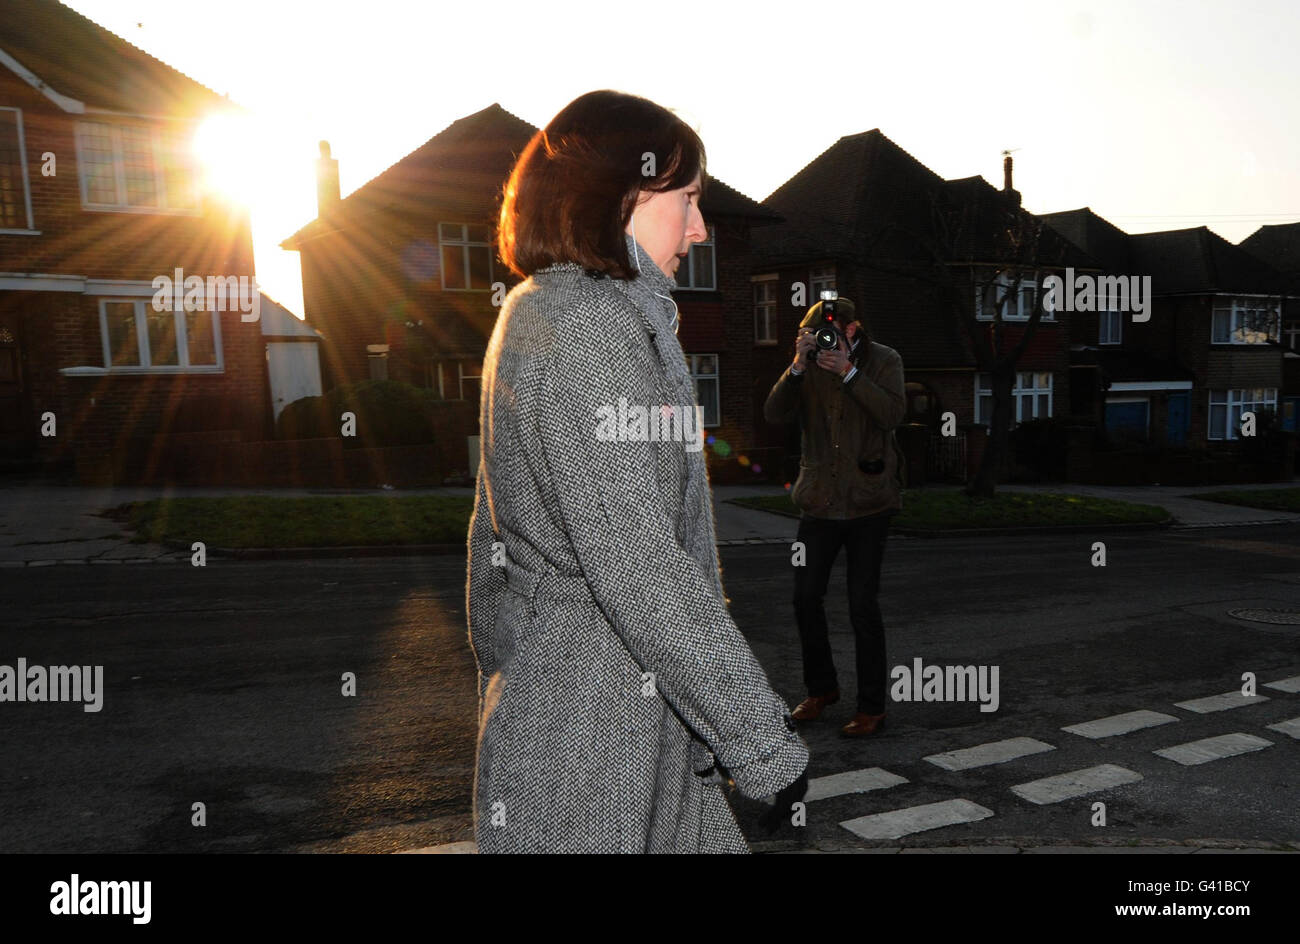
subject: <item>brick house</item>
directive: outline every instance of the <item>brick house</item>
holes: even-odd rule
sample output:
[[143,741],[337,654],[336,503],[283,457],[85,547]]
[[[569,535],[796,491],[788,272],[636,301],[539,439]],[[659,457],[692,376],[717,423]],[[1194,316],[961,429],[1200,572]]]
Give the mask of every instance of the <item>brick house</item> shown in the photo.
[[1078,377],[1078,410],[1091,409],[1086,397],[1104,395],[1106,428],[1112,438],[1149,444],[1202,448],[1239,439],[1240,412],[1279,409],[1283,378],[1283,349],[1279,341],[1285,289],[1282,275],[1270,265],[1203,227],[1141,234],[1126,234],[1087,208],[1043,215],[1050,225],[1102,262],[1108,273],[1150,276],[1153,298],[1149,322],[1137,322],[1117,312],[1081,314],[1074,320],[1072,366]]
[[[785,221],[755,233],[755,250],[760,258],[754,272],[756,369],[754,402],[758,411],[772,384],[792,359],[797,324],[822,289],[833,289],[853,300],[875,339],[897,350],[904,362],[908,411],[903,423],[921,432],[921,451],[929,476],[965,480],[977,458],[965,451],[968,430],[991,421],[992,390],[988,376],[980,373],[961,319],[957,317],[946,280],[959,281],[958,269],[987,278],[1006,263],[993,238],[1000,220],[1028,218],[1011,183],[1008,162],[1006,186],[1000,192],[979,177],[948,181],[931,171],[878,130],[843,137],[761,202],[781,215]],[[1065,414],[1069,407],[1068,314],[1047,312],[1017,364],[1013,421]],[[1004,351],[1019,342],[1030,315],[1031,279],[1026,276],[1015,293],[1001,287],[998,294],[1010,296],[1004,312]],[[1039,258],[1088,270],[1097,263],[1045,228]],[[760,441],[786,450],[786,472],[792,475],[799,444],[798,429],[762,424],[760,411]],[[945,412],[954,413],[960,433],[954,437],[938,436],[938,422]],[[992,321],[992,314],[980,306],[971,283],[969,317]],[[966,223],[946,242],[939,221],[958,217]],[[948,266],[952,276],[933,277],[936,265]]]
[[[325,141],[317,164],[318,216],[280,244],[301,254],[305,318],[323,337],[322,364],[324,389],[369,378],[390,378],[434,389],[446,400],[462,402],[465,436],[477,434],[479,387],[482,359],[503,295],[515,282],[495,254],[494,234],[502,190],[518,155],[538,129],[495,104],[458,120],[347,197],[340,200],[337,165]],[[716,438],[708,454],[715,474],[750,475],[737,460],[754,442],[750,227],[775,221],[775,214],[712,177],[701,204],[712,238],[694,248],[677,272],[681,341],[696,381],[708,433]],[[468,474],[477,455],[471,443],[446,445],[452,455],[466,456]]]
[[[1237,245],[1271,265],[1280,272],[1285,280],[1285,290],[1288,296],[1300,295],[1300,223],[1263,226]],[[1280,409],[1284,429],[1300,433],[1300,306],[1292,304],[1284,308],[1281,341],[1283,348],[1283,373]]]
[[54,0],[7,0],[0,26],[0,452],[12,464],[73,462],[85,477],[104,478],[115,465],[150,465],[176,436],[259,438],[266,432],[270,402],[260,326],[241,319],[241,309],[154,310],[155,278],[176,274],[252,281],[254,267],[248,216],[202,192],[190,142],[199,122],[232,106],[218,95]]

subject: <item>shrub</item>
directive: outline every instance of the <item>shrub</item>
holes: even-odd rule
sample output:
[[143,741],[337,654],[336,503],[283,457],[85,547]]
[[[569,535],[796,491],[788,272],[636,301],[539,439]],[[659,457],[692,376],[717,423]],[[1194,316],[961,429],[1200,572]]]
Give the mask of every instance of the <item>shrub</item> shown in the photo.
[[1010,445],[1012,454],[1016,463],[1034,471],[1041,478],[1063,477],[1065,471],[1068,437],[1066,421],[1057,417],[1023,421],[1010,431]]
[[342,438],[344,446],[353,448],[410,445],[433,442],[433,427],[429,414],[439,400],[434,392],[401,382],[389,380],[365,380],[357,383],[339,386],[322,396],[303,398],[286,406],[277,420],[276,437],[282,439],[334,438],[340,436],[343,412],[352,412],[356,418],[356,436]]

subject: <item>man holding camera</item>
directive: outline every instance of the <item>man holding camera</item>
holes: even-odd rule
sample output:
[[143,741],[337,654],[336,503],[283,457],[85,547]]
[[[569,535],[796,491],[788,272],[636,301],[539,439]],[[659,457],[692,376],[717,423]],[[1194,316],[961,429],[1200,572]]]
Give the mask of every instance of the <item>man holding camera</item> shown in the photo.
[[813,721],[840,696],[823,605],[830,573],[841,546],[846,547],[850,620],[854,629],[858,686],[856,715],[842,730],[847,737],[869,736],[879,730],[885,720],[888,675],[883,622],[877,599],[884,548],[891,516],[901,510],[902,460],[893,431],[905,414],[903,363],[896,350],[872,341],[850,300],[825,291],[800,324],[794,361],[776,382],[764,406],[765,419],[773,423],[800,422],[802,444],[799,475],[790,498],[802,513],[797,538],[807,556],[795,570],[794,608],[801,641],[805,685],[809,695],[792,713],[795,721]]

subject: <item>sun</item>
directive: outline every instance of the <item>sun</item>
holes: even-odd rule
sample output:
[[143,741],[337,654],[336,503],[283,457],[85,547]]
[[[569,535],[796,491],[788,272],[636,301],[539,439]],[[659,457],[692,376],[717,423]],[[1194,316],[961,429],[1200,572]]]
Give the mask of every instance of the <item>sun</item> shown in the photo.
[[259,159],[264,153],[255,124],[250,118],[233,114],[220,113],[203,120],[194,134],[192,145],[201,173],[205,191],[242,206],[252,205],[267,195],[267,168],[259,165]]

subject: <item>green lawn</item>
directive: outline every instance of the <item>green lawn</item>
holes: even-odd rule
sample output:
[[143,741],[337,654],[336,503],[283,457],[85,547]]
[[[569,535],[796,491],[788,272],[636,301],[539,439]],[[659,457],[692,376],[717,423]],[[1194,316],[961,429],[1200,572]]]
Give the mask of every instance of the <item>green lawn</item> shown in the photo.
[[[135,531],[136,542],[204,542],[208,547],[229,548],[319,547],[465,543],[473,500],[471,496],[378,496],[356,495],[289,497],[263,495],[204,498],[179,498],[130,503],[109,513]],[[893,520],[896,527],[930,529],[1082,525],[1164,521],[1167,511],[1154,506],[1059,494],[1000,493],[991,501],[971,501],[959,489],[928,488],[904,492],[904,511]],[[786,494],[732,500],[737,504],[775,513],[799,516]],[[1259,505],[1295,510],[1296,489],[1290,489],[1292,505]],[[1273,492],[1217,493],[1250,495],[1252,502]]]
[[1196,494],[1189,497],[1223,503],[1277,511],[1300,513],[1300,488],[1290,487],[1286,488],[1247,490],[1229,490]]
[[[987,528],[1112,524],[1160,522],[1170,517],[1166,510],[1156,506],[1056,493],[998,493],[992,500],[976,500],[966,497],[960,488],[927,488],[907,490],[903,495],[903,511],[893,519],[892,526],[900,528],[935,529]],[[734,504],[797,517],[799,513],[786,494],[780,495],[733,499]]]
[[306,497],[246,496],[165,499],[131,503],[114,510],[112,516],[137,531],[136,542],[201,541],[210,547],[235,548],[316,547],[422,544],[464,544],[472,507],[472,496],[417,496],[399,497],[343,495]]

